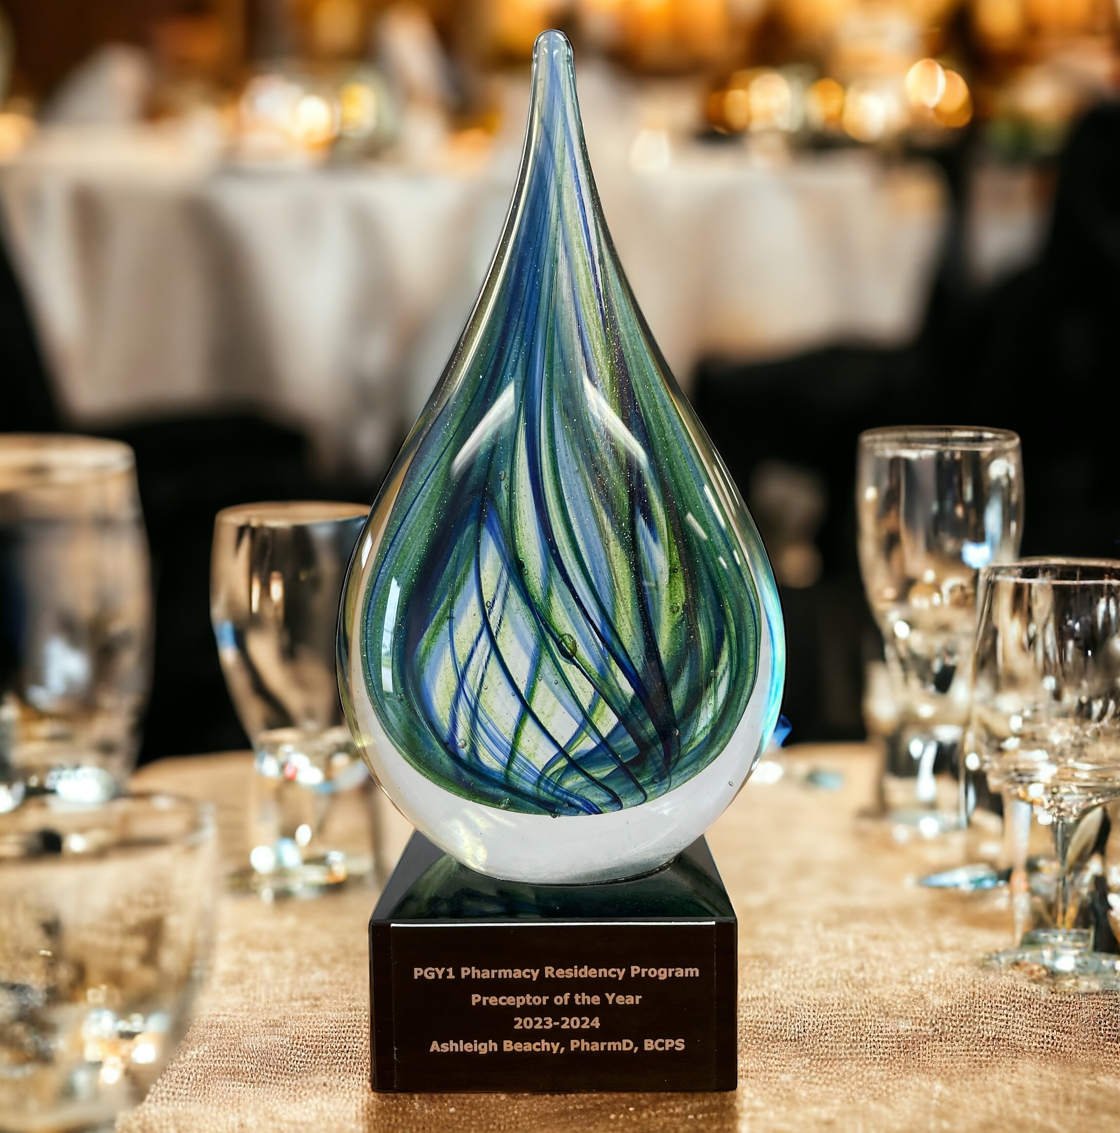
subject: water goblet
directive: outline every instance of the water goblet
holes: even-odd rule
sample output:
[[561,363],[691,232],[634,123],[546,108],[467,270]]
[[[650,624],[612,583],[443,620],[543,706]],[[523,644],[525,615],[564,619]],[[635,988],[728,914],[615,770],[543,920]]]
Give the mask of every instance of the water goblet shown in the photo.
[[990,962],[1094,989],[1120,986],[1117,957],[1093,952],[1093,933],[1079,901],[1075,864],[1077,842],[1092,833],[1086,816],[1120,794],[1120,563],[1104,560],[1032,559],[987,568],[975,647],[971,734],[991,787],[1032,806],[1038,821],[1052,829],[1058,868],[1052,927],[1026,932],[1016,947],[992,957]]
[[78,435],[0,435],[0,812],[17,806],[26,793],[52,792],[76,802],[102,802],[124,788],[138,749],[138,722],[149,689],[151,622],[149,558],[131,449],[122,443]]
[[289,894],[313,895],[350,880],[372,876],[375,860],[372,784],[343,720],[335,673],[335,641],[341,592],[351,554],[369,512],[360,504],[315,502],[275,502],[225,508],[216,518],[212,554],[211,617],[226,683],[240,719],[254,747],[256,772],[250,824],[250,864],[234,878],[268,897]]
[[31,797],[0,818],[0,1126],[8,1133],[41,1133],[111,1128],[115,1116],[139,1103],[160,1073],[188,1025],[213,943],[214,875],[217,852],[212,806],[161,794],[118,796],[102,804],[74,804],[54,793]]
[[857,498],[859,562],[869,603],[880,629],[901,726],[890,739],[883,783],[885,808],[894,825],[930,838],[967,825],[976,798],[975,767],[958,767],[960,740],[969,715],[970,671],[980,571],[989,564],[1015,559],[1022,533],[1023,483],[1019,437],[1009,431],[983,428],[912,426],[871,430],[860,435],[858,451]]

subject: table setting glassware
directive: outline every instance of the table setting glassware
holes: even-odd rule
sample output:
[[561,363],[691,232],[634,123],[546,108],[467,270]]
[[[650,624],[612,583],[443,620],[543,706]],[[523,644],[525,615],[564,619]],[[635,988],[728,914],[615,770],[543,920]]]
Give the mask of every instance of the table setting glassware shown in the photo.
[[186,1030],[211,952],[217,851],[211,806],[164,794],[120,796],[99,804],[72,804],[57,795],[32,796],[0,818],[0,1126],[8,1133],[39,1133],[112,1128],[115,1117],[142,1100]]
[[867,597],[882,635],[892,692],[901,723],[888,742],[883,786],[884,808],[894,829],[932,838],[967,825],[976,801],[975,766],[959,766],[960,742],[969,714],[971,657],[982,568],[1016,558],[1022,534],[1023,478],[1019,437],[1006,430],[964,427],[905,426],[866,431],[859,439],[857,485],[860,565]]
[[1002,793],[1005,821],[1004,867],[999,872],[1009,885],[1013,927],[1012,938],[1015,942],[1049,941],[1056,926],[1059,887],[1068,871],[1071,904],[1075,906],[1078,928],[1092,932],[1093,947],[1097,952],[1119,953],[1117,913],[1120,907],[1116,881],[1120,880],[1120,845],[1117,841],[1115,803],[1092,809],[1075,822],[1070,837],[1066,863],[1060,863],[1055,853],[1052,816],[1023,800],[1015,791],[1005,788]]
[[374,875],[376,858],[373,787],[343,719],[335,673],[335,643],[340,597],[350,557],[370,510],[363,504],[287,501],[243,505],[226,509],[216,516],[212,555],[211,617],[224,676],[237,713],[254,747],[256,772],[250,819],[250,860],[233,880],[268,896],[291,894],[309,895]]
[[150,672],[151,612],[149,559],[131,448],[122,443],[79,435],[0,435],[0,811],[17,805],[26,793],[53,792],[75,801],[101,802],[124,788],[138,749],[138,723],[148,693]]
[[1120,561],[1060,559],[1029,559],[987,568],[975,648],[974,690],[971,729],[977,753],[992,787],[1032,807],[1038,820],[1052,829],[1058,868],[1051,927],[1031,930],[1012,948],[989,958],[989,963],[1082,989],[1120,988],[1117,956],[1094,951],[1093,931],[1082,912],[1075,861],[1096,830],[1087,820],[1101,805],[1120,797]]

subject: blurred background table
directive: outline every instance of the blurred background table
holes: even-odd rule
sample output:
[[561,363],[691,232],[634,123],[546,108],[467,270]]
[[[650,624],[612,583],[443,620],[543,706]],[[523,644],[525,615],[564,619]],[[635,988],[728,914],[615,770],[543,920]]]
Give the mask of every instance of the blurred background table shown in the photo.
[[281,498],[372,500],[393,453],[439,375],[481,280],[507,203],[523,128],[531,44],[542,27],[562,26],[575,42],[581,104],[608,223],[651,329],[757,520],[781,586],[791,659],[784,706],[795,742],[861,739],[881,644],[867,612],[855,562],[854,451],[860,431],[878,425],[964,421],[1014,429],[1022,435],[1030,499],[1023,553],[1115,555],[1120,516],[1110,458],[1118,400],[1120,269],[1112,249],[1120,202],[1117,8],[1105,0],[841,0],[189,0],[0,0],[0,371],[0,430],[96,430],[133,446],[157,589],[154,677],[140,761],[246,743],[226,697],[208,623],[208,561],[214,514],[225,506]]
[[[67,416],[77,428],[92,429],[155,416],[249,407],[308,431],[322,465],[375,478],[423,405],[461,329],[496,243],[516,171],[516,148],[499,148],[479,165],[433,171],[386,163],[299,171],[231,169],[185,130],[140,126],[113,130],[45,129],[17,161],[0,170],[0,196],[11,240]],[[869,151],[804,154],[767,162],[722,146],[692,143],[660,168],[636,171],[627,159],[632,133],[616,121],[620,100],[591,74],[584,100],[593,160],[611,231],[650,328],[680,380],[687,386],[705,355],[748,360],[787,354],[841,339],[895,348],[911,341],[922,319],[946,217],[946,196],[939,170],[919,160],[886,166]]]
[[[367,922],[375,895],[356,889],[306,904],[224,897],[214,972],[190,1033],[145,1102],[119,1125],[120,1133],[338,1130],[494,1130],[683,1129],[786,1131],[829,1127],[864,1131],[922,1129],[1045,1131],[1111,1127],[1120,1106],[1120,1010],[1114,996],[1060,996],[977,968],[977,956],[1007,944],[1008,916],[1000,893],[967,897],[915,888],[907,882],[937,863],[934,850],[888,848],[877,833],[856,824],[856,814],[872,797],[878,762],[868,746],[793,747],[778,783],[750,782],[708,837],[740,920],[740,1084],[735,1094],[469,1095],[373,1095],[369,1088]],[[141,771],[136,784],[215,798],[226,852],[243,853],[239,830],[252,765],[247,755],[160,762]],[[840,772],[843,789],[827,792],[806,783],[812,769]],[[388,838],[398,849],[408,832],[398,818]]]

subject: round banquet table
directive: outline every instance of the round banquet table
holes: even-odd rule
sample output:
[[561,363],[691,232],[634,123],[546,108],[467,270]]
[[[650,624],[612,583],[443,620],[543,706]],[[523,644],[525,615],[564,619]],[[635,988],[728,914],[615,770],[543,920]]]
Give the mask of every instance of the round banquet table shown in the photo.
[[[237,1131],[456,1131],[739,1130],[761,1133],[826,1128],[853,1130],[1047,1131],[1114,1128],[1120,1108],[1120,999],[1113,995],[1061,996],[978,968],[976,956],[1007,944],[1009,921],[1005,893],[967,896],[921,889],[907,883],[946,857],[937,847],[897,847],[855,816],[872,798],[877,757],[865,746],[790,748],[785,776],[776,783],[750,782],[709,834],[709,842],[739,917],[739,1086],[733,1094],[375,1095],[369,1089],[367,922],[375,896],[358,888],[309,903],[264,904],[247,897],[223,897],[214,971],[186,1038],[143,1104],[119,1123],[119,1133],[221,1133]],[[251,757],[237,754],[164,761],[142,769],[136,787],[172,790],[217,801],[223,850],[236,863],[245,852],[243,820]],[[812,788],[805,773],[817,769],[840,771],[844,786],[836,792]],[[408,834],[404,821],[393,815],[386,837],[399,850]]]
[[[0,168],[0,207],[67,414],[77,427],[94,427],[161,414],[251,406],[306,429],[325,463],[372,474],[383,468],[393,445],[421,408],[455,342],[493,251],[514,180],[517,148],[500,144],[482,165],[421,169],[388,162],[336,168],[249,170],[228,166],[211,147],[172,127],[54,128],[45,129],[16,162]],[[608,223],[640,304],[671,367],[686,386],[701,355],[740,359],[771,357],[839,340],[898,346],[913,336],[922,315],[945,221],[946,195],[938,172],[920,161],[889,165],[867,151],[756,159],[739,146],[678,145],[665,168],[638,173],[628,162],[631,135],[605,112],[587,112],[589,143]]]

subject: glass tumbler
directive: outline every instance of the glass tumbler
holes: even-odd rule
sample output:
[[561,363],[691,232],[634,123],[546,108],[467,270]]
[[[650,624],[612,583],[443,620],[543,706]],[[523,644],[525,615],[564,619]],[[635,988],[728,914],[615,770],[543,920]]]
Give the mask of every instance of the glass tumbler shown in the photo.
[[251,863],[236,879],[266,895],[312,894],[373,873],[375,855],[372,783],[343,720],[335,672],[335,644],[341,591],[351,555],[369,512],[365,505],[321,502],[277,502],[230,507],[217,515],[212,553],[211,616],[224,675],[238,715],[254,747],[256,770],[250,827]]
[[928,838],[967,824],[977,791],[976,768],[957,766],[962,734],[969,715],[972,647],[976,624],[980,572],[984,567],[1016,558],[1022,534],[1023,480],[1019,438],[1012,432],[984,428],[914,426],[871,430],[861,435],[858,448],[857,499],[859,562],[868,600],[881,632],[899,721],[899,731],[889,740],[883,797],[891,820]]
[[121,796],[99,805],[75,805],[55,795],[34,796],[0,818],[0,1127],[7,1133],[39,1133],[110,1128],[116,1115],[138,1103],[158,1076],[187,1027],[212,946],[216,843],[211,806],[159,794]]
[[150,672],[151,605],[149,559],[131,448],[115,441],[75,436],[0,435],[0,812],[17,805],[26,792],[54,792],[73,801],[100,802],[123,789],[136,758],[139,718],[148,693]]

